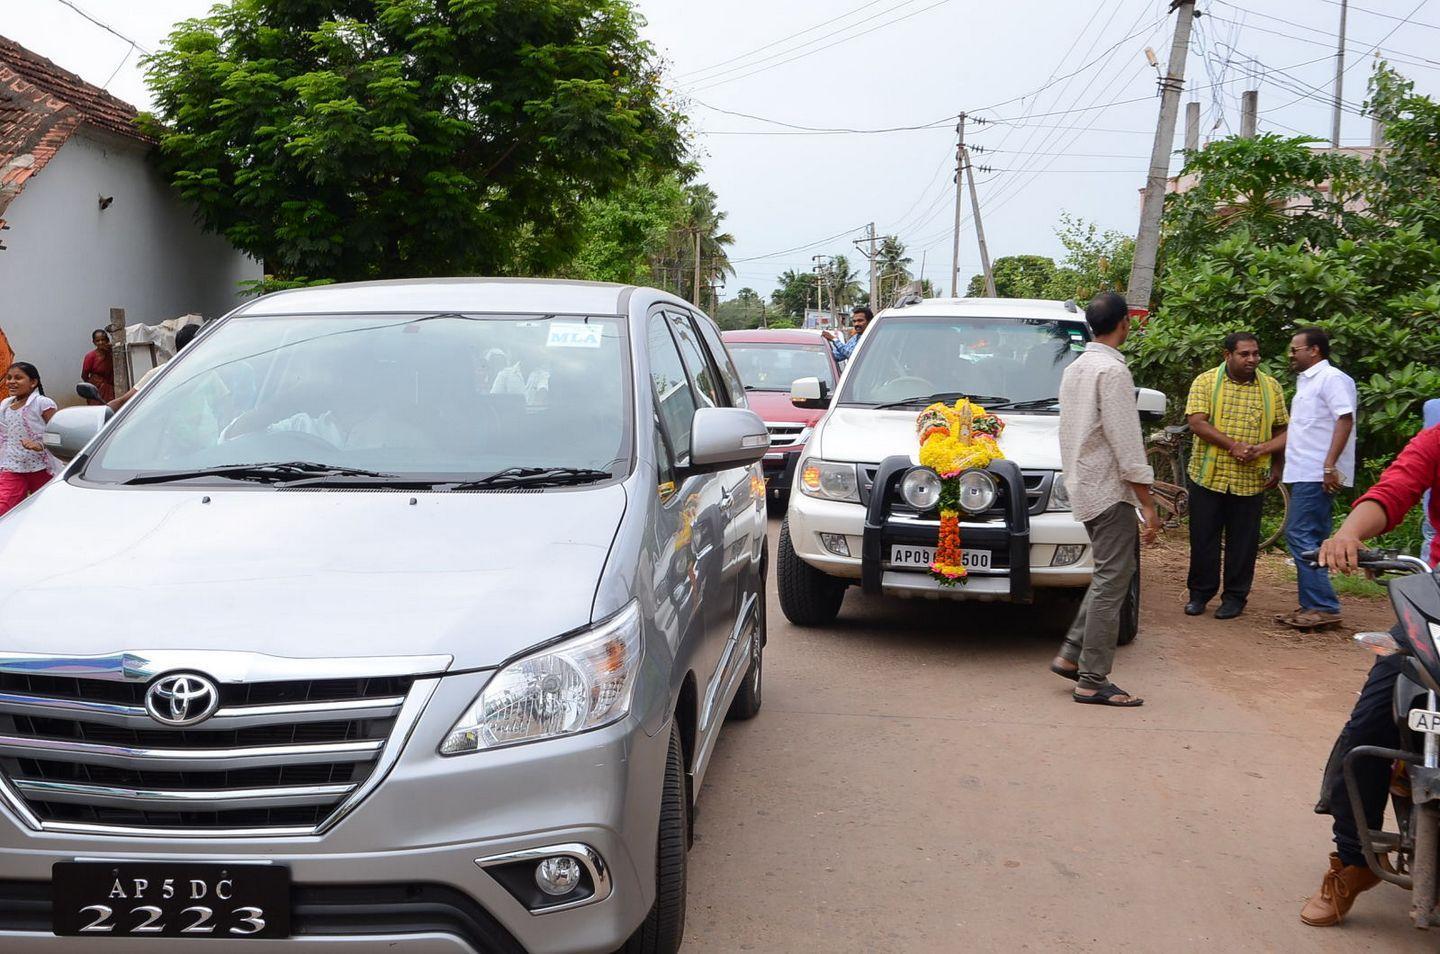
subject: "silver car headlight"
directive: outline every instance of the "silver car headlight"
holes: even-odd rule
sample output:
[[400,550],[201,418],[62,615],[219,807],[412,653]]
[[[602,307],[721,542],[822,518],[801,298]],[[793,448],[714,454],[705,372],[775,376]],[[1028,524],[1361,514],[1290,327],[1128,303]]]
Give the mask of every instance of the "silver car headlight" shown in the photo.
[[1053,512],[1060,511],[1067,512],[1072,509],[1068,492],[1065,482],[1064,472],[1058,470],[1054,475],[1047,510]]
[[852,463],[831,462],[815,458],[806,458],[801,465],[799,482],[801,491],[807,496],[829,500],[859,502],[859,488],[856,465]]
[[985,512],[993,506],[998,496],[998,488],[994,479],[988,472],[976,469],[963,472],[958,479],[959,505],[962,511],[972,515]]
[[628,715],[643,648],[638,604],[632,601],[622,612],[582,634],[513,662],[496,673],[453,727],[439,749],[444,756],[577,734],[616,722]]

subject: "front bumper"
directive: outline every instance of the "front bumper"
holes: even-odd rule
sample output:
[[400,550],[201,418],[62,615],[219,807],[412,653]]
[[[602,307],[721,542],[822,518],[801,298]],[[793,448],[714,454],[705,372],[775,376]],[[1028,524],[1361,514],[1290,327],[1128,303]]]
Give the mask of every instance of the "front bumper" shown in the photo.
[[798,464],[802,456],[804,445],[797,445],[791,448],[769,451],[762,459],[762,470],[768,494],[773,497],[777,497],[789,494]]
[[[794,493],[787,515],[792,546],[803,561],[830,576],[866,585],[867,590],[895,596],[1019,602],[1028,602],[1035,589],[1056,588],[1078,589],[1089,585],[1093,572],[1093,558],[1085,528],[1066,511],[1025,514],[1026,535],[1014,533],[1017,515],[961,523],[962,544],[967,547],[987,548],[1004,555],[991,573],[972,572],[964,585],[945,586],[922,570],[892,567],[887,560],[892,542],[935,546],[937,523],[894,512],[877,503],[882,474],[878,471],[867,505],[818,499]],[[843,537],[849,555],[831,551],[821,542],[821,534]],[[1063,565],[1054,565],[1060,547],[1079,548],[1079,558]],[[897,479],[912,462],[896,457],[890,474]],[[1028,588],[1016,585],[1018,578],[1028,577]],[[1012,574],[1013,567],[1023,567],[1021,574]]]
[[[669,724],[651,735],[645,726],[661,724],[638,713],[615,725],[563,739],[444,758],[436,750],[456,718],[473,699],[490,674],[478,672],[442,678],[390,775],[347,817],[324,835],[280,838],[115,837],[32,831],[0,808],[0,952],[177,952],[194,948],[184,939],[57,938],[48,929],[49,882],[53,863],[78,859],[267,862],[291,869],[295,936],[287,941],[241,941],[241,950],[253,952],[308,945],[334,950],[609,952],[624,944],[653,903],[655,844]],[[533,915],[476,862],[480,859],[564,843],[588,844],[604,859],[612,885],[608,897],[582,907]],[[218,939],[204,942],[204,951],[220,954],[233,946]]]

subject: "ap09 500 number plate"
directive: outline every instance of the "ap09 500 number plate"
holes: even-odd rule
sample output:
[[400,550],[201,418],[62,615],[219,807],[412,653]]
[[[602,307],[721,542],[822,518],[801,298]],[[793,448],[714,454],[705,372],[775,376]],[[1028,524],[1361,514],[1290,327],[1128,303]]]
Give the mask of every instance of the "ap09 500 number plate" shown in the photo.
[[57,936],[88,936],[216,938],[280,938],[290,936],[289,869],[274,865],[231,864],[60,862],[52,866],[53,911],[52,928]]

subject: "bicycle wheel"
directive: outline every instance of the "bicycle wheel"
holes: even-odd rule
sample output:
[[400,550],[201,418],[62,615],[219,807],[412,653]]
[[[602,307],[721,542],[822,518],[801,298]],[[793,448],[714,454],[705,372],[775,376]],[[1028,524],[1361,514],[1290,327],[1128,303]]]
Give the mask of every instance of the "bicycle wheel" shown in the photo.
[[1260,545],[1261,550],[1269,549],[1282,539],[1287,521],[1290,495],[1287,486],[1281,482],[1275,489],[1265,492],[1264,507],[1262,518],[1262,539]]
[[1153,469],[1156,482],[1172,484],[1184,488],[1184,476],[1182,472],[1180,458],[1175,448],[1157,444],[1153,444],[1147,447],[1147,461]]

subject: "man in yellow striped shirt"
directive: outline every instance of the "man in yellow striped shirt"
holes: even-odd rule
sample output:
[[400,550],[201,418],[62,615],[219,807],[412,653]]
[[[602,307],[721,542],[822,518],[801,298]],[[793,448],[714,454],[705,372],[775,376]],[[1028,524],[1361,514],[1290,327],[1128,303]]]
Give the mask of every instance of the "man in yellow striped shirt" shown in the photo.
[[1184,608],[1187,615],[1200,615],[1218,591],[1223,595],[1216,619],[1232,619],[1242,614],[1252,585],[1258,550],[1264,491],[1276,485],[1282,472],[1283,439],[1277,440],[1289,423],[1283,391],[1276,379],[1257,370],[1261,359],[1258,339],[1247,331],[1228,334],[1223,344],[1224,363],[1197,376],[1191,386],[1185,412],[1195,439],[1189,465],[1190,535],[1189,600]]

